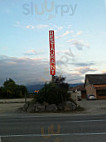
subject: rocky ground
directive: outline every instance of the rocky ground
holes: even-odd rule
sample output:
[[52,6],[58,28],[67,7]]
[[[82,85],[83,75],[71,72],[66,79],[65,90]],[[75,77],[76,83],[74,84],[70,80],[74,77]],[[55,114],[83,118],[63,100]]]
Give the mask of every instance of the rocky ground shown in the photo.
[[66,101],[66,102],[58,104],[59,105],[53,104],[49,104],[45,102],[42,104],[41,104],[37,102],[36,104],[34,103],[35,104],[31,103],[26,103],[21,109],[20,107],[20,111],[22,111],[30,113],[45,112],[69,112],[74,111],[78,108],[77,107],[75,103],[70,101]]
[[[96,100],[92,101],[82,100],[83,101],[79,101],[78,104],[85,109],[84,110],[84,111],[75,112],[75,113],[86,114],[106,114],[106,100]],[[12,113],[17,112],[17,110],[21,107],[23,107],[24,103],[24,99],[16,99],[12,100],[0,100],[0,113]],[[48,109],[52,109],[54,107],[56,109],[57,109],[53,104],[51,108],[49,105]],[[31,109],[27,110],[30,111],[30,110]],[[61,105],[60,106],[61,108]]]

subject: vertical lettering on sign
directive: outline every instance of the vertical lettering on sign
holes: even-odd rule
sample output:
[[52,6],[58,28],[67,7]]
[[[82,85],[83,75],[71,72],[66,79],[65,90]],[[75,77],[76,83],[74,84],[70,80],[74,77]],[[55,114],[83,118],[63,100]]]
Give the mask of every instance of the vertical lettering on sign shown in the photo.
[[49,38],[50,52],[50,75],[55,75],[56,71],[55,58],[55,43],[54,36],[54,32],[55,31],[51,30],[49,32]]

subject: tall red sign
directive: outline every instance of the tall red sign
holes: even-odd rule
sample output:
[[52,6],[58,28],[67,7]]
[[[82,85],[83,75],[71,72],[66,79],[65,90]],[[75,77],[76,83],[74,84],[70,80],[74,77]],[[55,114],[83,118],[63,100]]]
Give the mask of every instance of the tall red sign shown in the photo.
[[56,71],[55,58],[55,43],[54,36],[54,32],[55,31],[51,30],[49,32],[49,38],[50,52],[50,75],[55,75]]

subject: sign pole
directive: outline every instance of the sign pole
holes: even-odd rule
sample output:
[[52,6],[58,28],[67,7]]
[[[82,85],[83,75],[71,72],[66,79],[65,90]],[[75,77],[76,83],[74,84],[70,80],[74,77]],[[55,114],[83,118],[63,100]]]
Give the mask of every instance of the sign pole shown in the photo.
[[54,81],[54,75],[52,75],[52,84]]

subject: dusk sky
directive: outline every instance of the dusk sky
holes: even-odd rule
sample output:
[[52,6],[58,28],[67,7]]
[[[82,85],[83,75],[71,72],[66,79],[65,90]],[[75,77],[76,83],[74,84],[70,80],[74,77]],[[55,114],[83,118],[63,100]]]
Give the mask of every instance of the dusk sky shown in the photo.
[[55,30],[55,38],[56,60],[56,75],[63,75],[66,79],[68,83],[75,83],[84,82],[84,78],[85,74],[106,73],[106,0],[0,0],[0,63],[0,86],[6,79],[11,78],[20,84],[28,84],[44,82],[50,80],[49,61],[49,30]]

